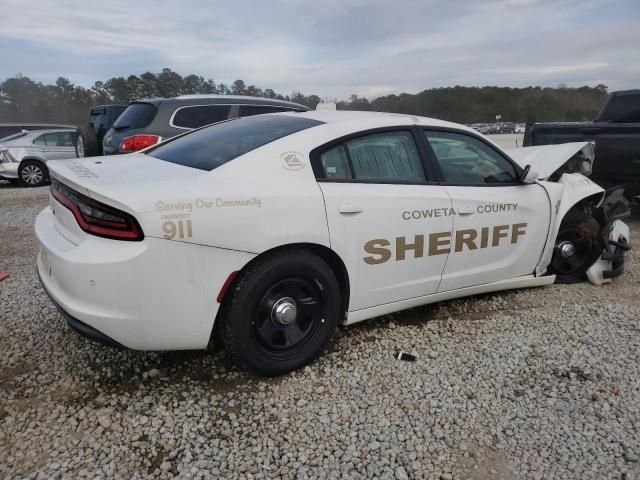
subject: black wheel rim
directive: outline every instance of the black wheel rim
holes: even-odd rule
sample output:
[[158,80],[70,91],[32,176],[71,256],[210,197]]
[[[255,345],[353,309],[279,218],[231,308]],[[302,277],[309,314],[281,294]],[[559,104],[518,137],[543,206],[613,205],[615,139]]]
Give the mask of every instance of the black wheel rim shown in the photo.
[[[552,261],[552,267],[555,272],[562,275],[573,275],[584,271],[584,268],[594,260],[594,254],[598,254],[596,247],[599,243],[596,234],[580,225],[569,225],[560,231],[557,238]],[[569,244],[573,246],[574,252],[570,255],[563,255],[561,249],[563,244],[565,245]]]
[[[279,281],[270,287],[262,297],[255,310],[252,327],[254,337],[264,353],[273,358],[284,359],[296,356],[302,350],[312,343],[324,322],[324,306],[323,291],[318,281],[299,277],[291,277]],[[285,305],[294,304],[296,312],[294,320],[286,322],[279,318],[277,310],[278,305]]]

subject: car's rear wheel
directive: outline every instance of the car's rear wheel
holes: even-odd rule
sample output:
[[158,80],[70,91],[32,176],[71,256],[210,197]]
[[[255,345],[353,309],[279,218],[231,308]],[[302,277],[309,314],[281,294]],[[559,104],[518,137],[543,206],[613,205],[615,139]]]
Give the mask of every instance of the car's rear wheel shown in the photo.
[[222,315],[224,342],[227,349],[236,362],[259,375],[274,376],[302,367],[321,355],[335,332],[340,313],[341,303],[338,283],[332,270],[320,257],[303,250],[278,253],[257,261],[242,273],[228,300],[224,302]]
[[76,141],[75,145],[76,155],[79,158],[96,156],[100,154],[96,133],[90,125],[81,125],[76,130]]
[[555,274],[557,283],[575,283],[585,280],[587,271],[602,253],[604,246],[599,222],[592,216],[584,212],[578,211],[572,211],[562,221],[554,247],[554,251],[550,267],[551,272]]
[[23,186],[30,187],[39,187],[48,182],[49,178],[48,171],[45,165],[39,161],[31,160],[26,160],[21,163],[18,171],[20,182]]

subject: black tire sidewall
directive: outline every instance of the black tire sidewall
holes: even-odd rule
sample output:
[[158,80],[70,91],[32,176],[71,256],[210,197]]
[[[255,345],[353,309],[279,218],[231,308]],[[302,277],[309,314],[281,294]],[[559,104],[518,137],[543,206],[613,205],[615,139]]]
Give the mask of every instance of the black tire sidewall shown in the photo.
[[[48,170],[45,165],[41,162],[36,160],[25,160],[21,162],[18,171],[19,183],[25,187],[40,187],[44,185],[49,182],[49,175]],[[37,184],[32,184],[25,181],[22,176],[23,171],[26,167],[31,165],[36,166],[40,168],[43,173],[43,177],[41,181]]]
[[[97,156],[100,155],[100,152],[96,133],[90,125],[79,126],[76,130],[76,137],[77,139],[81,138],[83,142],[84,152],[84,157],[79,157],[80,158]],[[76,139],[75,148],[76,156],[78,157],[78,145]]]
[[[335,331],[339,319],[341,304],[340,292],[336,278],[333,272],[321,258],[309,252],[300,251],[273,256],[249,268],[237,284],[232,294],[224,320],[225,344],[236,361],[260,376],[273,376],[283,374],[306,365],[321,355],[328,345]],[[296,357],[285,359],[275,359],[264,352],[254,335],[252,325],[255,309],[267,290],[278,281],[290,277],[301,277],[322,284],[323,315],[324,322],[320,324],[314,337]]]

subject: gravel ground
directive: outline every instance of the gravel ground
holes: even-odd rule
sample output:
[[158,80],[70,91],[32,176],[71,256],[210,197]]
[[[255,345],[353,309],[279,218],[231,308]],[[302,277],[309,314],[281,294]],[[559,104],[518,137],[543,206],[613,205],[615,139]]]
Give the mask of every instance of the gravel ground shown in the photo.
[[[86,341],[70,331],[39,286],[33,265],[37,247],[32,225],[36,214],[47,203],[47,189],[18,189],[0,181],[0,269],[12,275],[0,285],[0,478],[332,478],[461,479],[640,478],[640,211],[630,219],[635,250],[628,258],[627,272],[609,286],[561,285],[482,296],[418,308],[339,330],[332,351],[307,368],[277,379],[261,380],[235,368],[223,353],[196,352],[148,353],[114,350]],[[416,352],[418,360],[413,363],[392,359],[395,348]]]

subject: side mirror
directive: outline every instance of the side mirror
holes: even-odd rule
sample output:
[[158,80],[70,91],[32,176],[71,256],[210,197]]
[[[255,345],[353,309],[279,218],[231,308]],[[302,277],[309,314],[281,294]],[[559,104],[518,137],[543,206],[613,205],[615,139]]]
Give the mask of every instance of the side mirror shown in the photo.
[[520,176],[519,181],[524,184],[531,184],[535,182],[538,178],[538,172],[534,170],[532,170],[530,165],[527,165],[522,172]]

